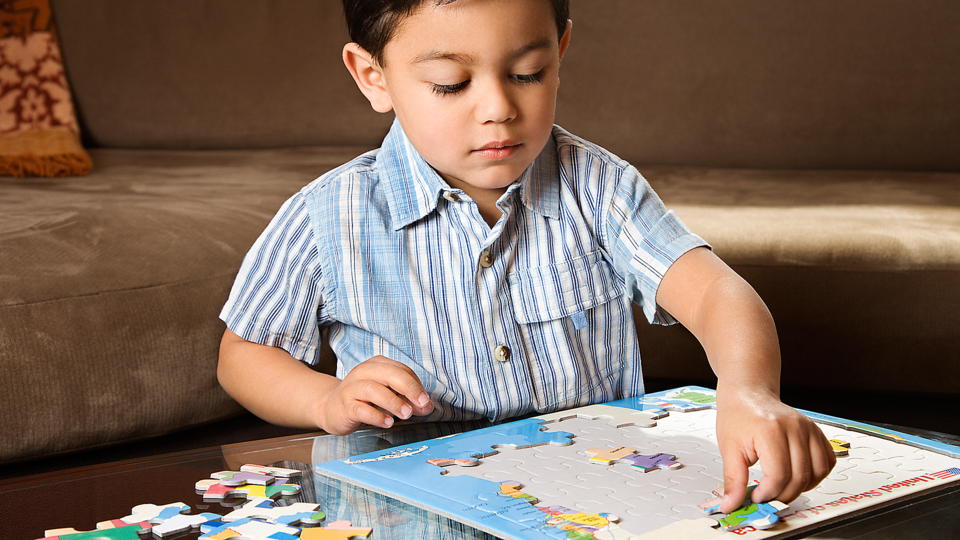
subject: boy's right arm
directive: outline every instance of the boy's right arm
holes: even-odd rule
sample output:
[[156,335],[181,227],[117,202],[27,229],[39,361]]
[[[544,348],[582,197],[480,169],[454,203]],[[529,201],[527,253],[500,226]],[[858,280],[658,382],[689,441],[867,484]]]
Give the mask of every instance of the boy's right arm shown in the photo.
[[319,428],[334,434],[350,433],[365,424],[388,428],[393,424],[393,416],[406,419],[413,415],[428,415],[434,408],[417,375],[407,366],[381,356],[371,358],[352,369],[343,380],[313,370],[281,349],[249,342],[227,329],[221,341],[217,374],[220,383],[228,394],[253,413],[271,423],[294,427]]

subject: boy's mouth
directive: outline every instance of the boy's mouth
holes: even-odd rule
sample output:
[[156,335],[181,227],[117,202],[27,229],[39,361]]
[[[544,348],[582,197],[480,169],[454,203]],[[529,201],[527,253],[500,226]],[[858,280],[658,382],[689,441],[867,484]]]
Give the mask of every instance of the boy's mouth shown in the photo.
[[483,146],[473,151],[481,157],[485,159],[498,160],[505,159],[514,153],[522,144],[518,142],[510,140],[492,141],[487,143]]

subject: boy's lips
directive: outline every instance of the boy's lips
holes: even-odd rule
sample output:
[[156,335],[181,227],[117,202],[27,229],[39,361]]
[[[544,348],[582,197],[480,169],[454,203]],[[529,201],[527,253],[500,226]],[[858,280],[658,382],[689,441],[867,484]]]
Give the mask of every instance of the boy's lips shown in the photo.
[[506,158],[513,154],[523,143],[511,140],[505,140],[503,141],[492,141],[485,144],[481,147],[472,151],[484,159],[497,160],[501,160]]

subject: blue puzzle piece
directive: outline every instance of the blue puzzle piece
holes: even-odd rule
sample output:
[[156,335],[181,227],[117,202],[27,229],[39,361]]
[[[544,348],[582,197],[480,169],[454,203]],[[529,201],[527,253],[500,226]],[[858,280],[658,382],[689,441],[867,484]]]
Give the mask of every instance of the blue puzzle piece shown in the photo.
[[210,527],[213,523],[219,522],[210,522],[201,526],[201,531],[207,530],[199,539],[208,539],[228,529],[232,529],[240,533],[245,538],[254,536],[268,540],[299,540],[298,536],[279,530],[272,531],[270,534],[245,534],[243,530],[246,524],[259,526],[260,529],[265,530],[269,528],[278,529],[291,529],[288,526],[273,524],[251,518],[246,518],[226,523],[220,522],[220,526]]

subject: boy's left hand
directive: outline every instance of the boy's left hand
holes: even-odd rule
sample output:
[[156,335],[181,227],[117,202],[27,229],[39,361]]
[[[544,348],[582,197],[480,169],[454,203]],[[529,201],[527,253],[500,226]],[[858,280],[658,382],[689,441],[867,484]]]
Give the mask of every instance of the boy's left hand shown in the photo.
[[717,394],[718,400],[717,433],[724,471],[724,493],[720,507],[721,512],[729,513],[738,508],[744,500],[748,479],[748,468],[759,460],[764,476],[752,494],[752,502],[764,502],[774,499],[788,503],[805,491],[812,489],[829,474],[835,464],[836,459],[829,443],[817,425],[809,418],[781,402],[774,392],[741,386],[725,387],[720,383]]

